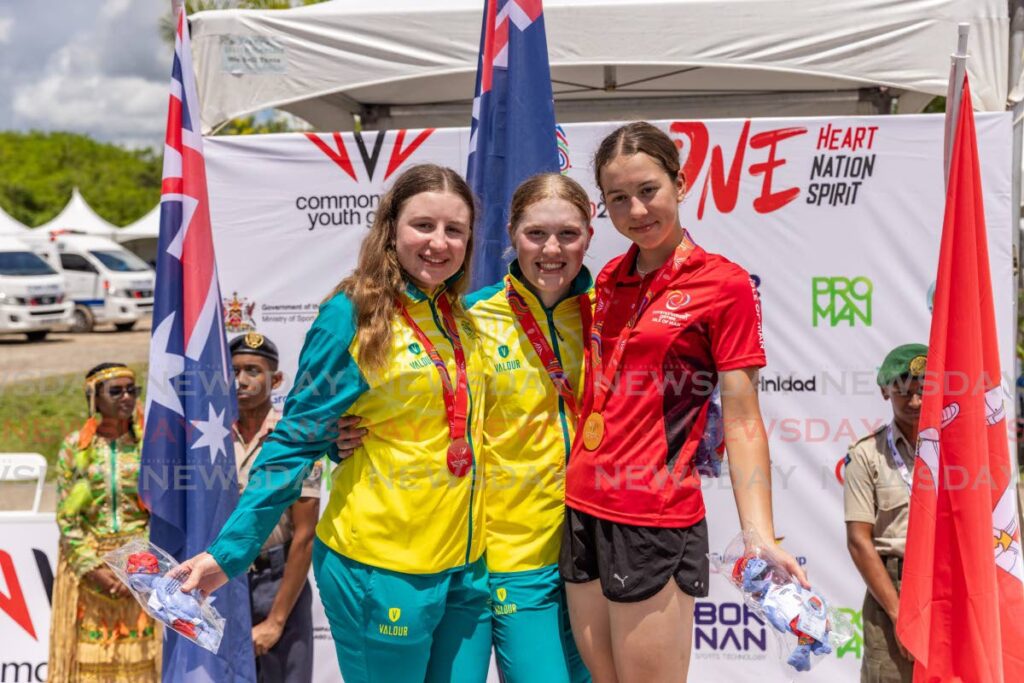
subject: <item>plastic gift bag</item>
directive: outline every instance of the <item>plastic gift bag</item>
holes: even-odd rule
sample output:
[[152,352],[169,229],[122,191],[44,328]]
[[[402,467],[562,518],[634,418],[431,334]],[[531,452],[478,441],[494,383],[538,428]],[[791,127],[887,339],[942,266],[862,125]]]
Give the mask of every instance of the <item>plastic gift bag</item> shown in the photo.
[[130,590],[135,598],[149,615],[198,645],[214,653],[218,650],[223,634],[225,621],[207,598],[202,597],[198,590],[188,593],[181,592],[182,580],[167,575],[180,565],[172,556],[157,546],[143,539],[136,539],[104,555],[103,559]]
[[725,454],[724,443],[724,425],[719,387],[716,387],[709,401],[703,434],[694,456],[694,466],[703,478],[716,478],[722,476],[722,466]]
[[724,575],[742,594],[744,601],[751,610],[770,627],[780,659],[790,674],[809,671],[821,658],[834,652],[854,636],[854,629],[846,616],[833,608],[819,591],[806,589],[773,559],[772,546],[765,544],[755,532],[747,531],[736,536],[721,555],[711,555],[711,562],[717,573]]

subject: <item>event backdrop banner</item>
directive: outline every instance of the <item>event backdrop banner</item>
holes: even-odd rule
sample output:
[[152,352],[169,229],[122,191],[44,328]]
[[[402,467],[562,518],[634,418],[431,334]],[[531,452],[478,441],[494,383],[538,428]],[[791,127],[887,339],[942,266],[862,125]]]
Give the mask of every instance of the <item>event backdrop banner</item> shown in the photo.
[[[811,581],[852,618],[859,636],[801,679],[809,681],[856,680],[861,655],[860,612],[865,588],[846,551],[840,464],[849,444],[889,421],[892,412],[874,382],[882,357],[895,345],[928,340],[931,298],[943,215],[942,116],[657,121],[677,143],[690,188],[681,208],[682,221],[699,244],[736,262],[751,273],[762,297],[768,364],[760,378],[761,405],[771,444],[776,530],[785,547],[805,562]],[[324,298],[352,268],[382,193],[399,172],[418,162],[434,162],[464,171],[468,144],[467,129],[208,137],[206,147],[215,241],[229,336],[256,329],[272,338],[281,350],[286,389],[293,380],[303,337]],[[691,680],[767,681],[786,679],[768,628],[743,606],[739,593],[719,577],[713,580],[710,598],[696,601]],[[1011,217],[1011,122],[1008,114],[984,114],[977,117],[992,272],[1003,369],[1013,369],[1014,334]],[[586,262],[594,272],[629,245],[612,227],[592,177],[591,154],[616,123],[566,125],[558,129],[563,171],[582,183],[592,197],[595,238]],[[739,528],[727,476],[704,482],[713,552],[723,550]],[[317,680],[338,680],[327,629],[318,630]]]
[[57,561],[58,531],[54,514],[6,513],[0,516],[0,683],[42,683],[47,680],[47,668],[52,589]]

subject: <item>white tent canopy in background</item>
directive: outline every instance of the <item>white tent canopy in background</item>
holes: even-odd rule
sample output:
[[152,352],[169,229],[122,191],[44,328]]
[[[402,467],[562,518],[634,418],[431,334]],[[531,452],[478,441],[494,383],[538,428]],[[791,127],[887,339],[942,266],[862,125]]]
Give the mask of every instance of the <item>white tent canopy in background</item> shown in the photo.
[[156,206],[135,222],[117,231],[114,238],[124,247],[148,263],[155,264],[156,260],[159,234],[161,206],[158,202]]
[[126,242],[144,239],[157,239],[159,235],[160,219],[160,204],[158,204],[138,220],[118,230],[114,238],[119,242]]
[[23,235],[30,229],[9,215],[0,208],[0,234],[5,235]]
[[[666,116],[776,115],[889,113],[893,97],[900,97],[900,112],[918,112],[934,95],[945,95],[958,22],[970,22],[969,70],[976,109],[1001,112],[1007,100],[1009,24],[1006,0],[567,0],[544,1],[552,76],[559,122]],[[198,13],[192,17],[192,43],[205,133],[234,117],[273,107],[294,113],[322,130],[350,129],[357,113],[367,128],[467,126],[476,71],[483,3],[479,0],[337,0],[307,7],[270,11],[230,10]]]
[[46,231],[62,229],[77,231],[88,234],[112,237],[118,229],[98,215],[86,202],[77,188],[73,188],[71,199],[61,212],[52,220],[40,226],[35,230]]

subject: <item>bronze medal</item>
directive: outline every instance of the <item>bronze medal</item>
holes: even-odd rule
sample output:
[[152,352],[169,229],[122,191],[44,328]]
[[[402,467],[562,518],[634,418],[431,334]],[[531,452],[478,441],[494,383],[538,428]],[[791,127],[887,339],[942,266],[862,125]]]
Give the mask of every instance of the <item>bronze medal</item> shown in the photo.
[[471,468],[472,464],[472,455],[470,446],[468,442],[465,438],[459,438],[452,441],[449,446],[447,453],[447,466],[450,472],[453,476],[461,478],[467,475]]
[[594,412],[589,415],[586,420],[583,427],[583,440],[585,448],[590,451],[596,450],[600,445],[603,439],[605,426],[603,417],[600,413]]

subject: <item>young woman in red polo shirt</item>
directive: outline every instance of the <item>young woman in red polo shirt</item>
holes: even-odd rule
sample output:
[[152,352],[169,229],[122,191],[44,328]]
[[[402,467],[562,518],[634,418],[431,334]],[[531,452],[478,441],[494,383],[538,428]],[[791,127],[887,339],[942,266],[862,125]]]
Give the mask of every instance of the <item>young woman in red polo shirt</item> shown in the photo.
[[[567,470],[566,491],[567,516],[560,558],[575,639],[595,683],[638,681],[649,683],[686,680],[691,645],[694,598],[708,595],[707,529],[699,476],[693,464],[716,385],[720,390],[730,473],[741,527],[754,530],[764,539],[774,539],[768,445],[756,393],[758,368],[766,365],[758,296],[746,271],[721,256],[708,253],[693,243],[679,222],[678,207],[687,189],[675,144],[664,132],[646,122],[625,125],[604,139],[595,156],[595,176],[615,228],[634,243],[626,253],[612,260],[597,277],[587,385],[580,424]],[[794,557],[776,548],[776,559],[803,582],[806,578]]]

